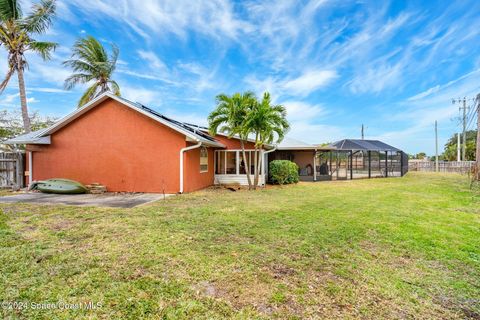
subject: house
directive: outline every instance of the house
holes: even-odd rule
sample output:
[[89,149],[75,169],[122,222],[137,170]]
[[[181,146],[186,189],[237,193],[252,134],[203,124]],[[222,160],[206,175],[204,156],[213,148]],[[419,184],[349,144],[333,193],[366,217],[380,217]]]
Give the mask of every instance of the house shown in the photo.
[[[279,146],[269,146],[255,154],[254,144],[251,140],[245,144],[246,151],[244,160],[239,140],[219,134],[212,137],[206,128],[174,120],[142,105],[108,93],[105,93],[66,116],[50,127],[11,139],[6,144],[26,144],[28,182],[53,178],[69,178],[86,184],[97,182],[106,186],[109,191],[124,192],[178,193],[195,191],[216,184],[247,184],[246,166],[250,166],[250,171],[253,176],[253,162],[256,156],[261,158],[260,173],[260,185],[265,184],[268,173],[267,163],[275,159],[287,158],[298,163],[303,180],[322,180],[322,176],[329,176],[331,180],[343,177],[342,169],[349,168],[348,159],[340,157],[345,151],[353,156],[354,149],[347,151],[335,146],[321,147],[286,138]],[[383,161],[384,177],[390,160],[393,165],[393,153],[389,160]],[[356,170],[360,167],[355,159]],[[326,154],[329,161],[324,161]]]

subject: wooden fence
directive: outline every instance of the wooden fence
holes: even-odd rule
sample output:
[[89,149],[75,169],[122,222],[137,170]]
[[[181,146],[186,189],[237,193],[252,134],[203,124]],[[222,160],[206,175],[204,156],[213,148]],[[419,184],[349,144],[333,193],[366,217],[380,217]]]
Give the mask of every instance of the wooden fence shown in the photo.
[[[449,172],[456,173],[467,174],[471,172],[475,165],[475,161],[439,161],[439,172]],[[416,171],[435,172],[435,161],[413,161],[409,160],[409,171]]]
[[20,188],[24,186],[24,153],[6,152],[0,152],[0,188]]

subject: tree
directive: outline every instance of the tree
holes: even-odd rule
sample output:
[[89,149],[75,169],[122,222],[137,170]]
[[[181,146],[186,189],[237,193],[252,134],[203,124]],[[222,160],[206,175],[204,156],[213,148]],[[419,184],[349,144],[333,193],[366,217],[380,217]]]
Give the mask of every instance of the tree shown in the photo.
[[[6,110],[2,110],[0,113],[0,146],[3,140],[4,141],[19,135],[24,131],[23,124],[21,115],[17,112],[9,112]],[[30,121],[32,130],[39,130],[50,126],[55,123],[56,119],[48,116],[41,116],[38,111],[34,111],[30,116]],[[5,149],[11,151],[12,145],[2,145],[0,149]]]
[[18,78],[19,91],[23,124],[23,129],[26,133],[31,131],[30,119],[28,114],[28,110],[26,92],[24,77],[24,69],[28,66],[25,54],[28,50],[39,54],[45,60],[50,59],[52,50],[56,48],[57,44],[52,42],[37,41],[33,37],[36,35],[43,34],[50,26],[56,9],[55,0],[41,0],[39,4],[33,5],[31,13],[24,18],[19,0],[0,0],[0,46],[4,46],[8,54],[8,68],[6,76],[0,84],[0,93],[4,91],[8,84],[12,76],[16,73]]
[[[218,132],[226,133],[230,139],[234,136],[238,136],[241,146],[243,159],[247,159],[245,149],[245,143],[248,139],[250,133],[248,129],[245,125],[246,118],[256,101],[255,95],[252,92],[248,91],[244,93],[236,93],[231,96],[224,94],[217,95],[216,100],[216,108],[210,114],[208,118],[210,134],[214,135]],[[250,174],[250,164],[245,165],[248,184],[250,189],[252,188],[252,184]]]
[[[474,161],[475,159],[477,131],[475,130],[470,130],[466,132],[466,161]],[[443,155],[444,160],[453,161],[457,161],[457,134],[455,133],[447,142],[445,145]]]
[[427,158],[427,156],[425,152],[421,152],[417,153],[415,156],[414,154],[414,159],[425,160],[423,159]]
[[273,105],[271,101],[271,97],[269,93],[265,92],[261,101],[256,101],[248,112],[243,131],[254,133],[255,139],[255,156],[254,169],[255,167],[253,189],[256,189],[258,184],[261,162],[260,152],[266,144],[278,143],[282,141],[289,128],[289,124],[286,118],[286,110],[284,106],[280,105]]
[[112,79],[119,53],[119,48],[112,44],[112,54],[109,56],[101,43],[92,36],[77,40],[73,46],[71,59],[64,62],[63,65],[72,68],[75,73],[66,79],[64,85],[66,90],[71,90],[78,84],[85,84],[93,82],[91,86],[87,89],[78,102],[78,107],[80,107],[101,94],[107,91],[112,91],[115,95],[120,96],[120,88],[116,81]]

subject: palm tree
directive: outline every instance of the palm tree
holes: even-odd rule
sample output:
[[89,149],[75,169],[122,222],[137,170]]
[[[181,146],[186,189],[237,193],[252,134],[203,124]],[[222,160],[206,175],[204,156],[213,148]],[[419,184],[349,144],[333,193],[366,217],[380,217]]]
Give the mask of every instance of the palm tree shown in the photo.
[[[243,159],[247,159],[245,151],[245,142],[248,139],[249,131],[245,125],[245,121],[249,112],[256,100],[255,96],[252,92],[248,91],[244,93],[236,93],[231,96],[223,94],[217,95],[216,100],[217,105],[215,110],[211,112],[208,118],[209,126],[209,132],[214,136],[217,132],[221,132],[227,134],[229,138],[235,136],[239,136],[242,151]],[[245,163],[246,172],[249,189],[251,189],[252,185],[250,174],[250,164]]]
[[265,92],[261,101],[256,102],[248,114],[244,125],[246,129],[255,135],[255,161],[254,165],[255,171],[253,189],[256,189],[258,184],[261,159],[258,155],[259,155],[265,144],[278,143],[282,141],[289,128],[289,124],[286,118],[286,110],[284,106],[280,105],[272,105],[270,94]]
[[77,40],[73,46],[71,59],[64,62],[63,65],[71,67],[75,73],[65,80],[65,89],[70,90],[78,84],[84,84],[93,82],[91,86],[87,89],[78,102],[78,107],[82,106],[89,101],[107,91],[112,91],[115,95],[120,96],[120,88],[116,81],[112,80],[112,76],[115,69],[119,51],[118,47],[112,44],[112,53],[110,57],[101,43],[92,36]]
[[24,69],[28,66],[24,52],[31,51],[40,54],[44,60],[50,59],[52,50],[56,48],[57,44],[52,42],[36,41],[33,36],[45,33],[45,32],[51,24],[56,9],[55,0],[41,0],[39,4],[34,4],[30,14],[24,17],[22,11],[19,0],[0,0],[0,46],[4,46],[8,53],[8,70],[5,78],[0,84],[0,94],[4,91],[13,75],[17,72],[23,124],[25,132],[30,132],[31,128],[28,110],[25,84],[24,77]]

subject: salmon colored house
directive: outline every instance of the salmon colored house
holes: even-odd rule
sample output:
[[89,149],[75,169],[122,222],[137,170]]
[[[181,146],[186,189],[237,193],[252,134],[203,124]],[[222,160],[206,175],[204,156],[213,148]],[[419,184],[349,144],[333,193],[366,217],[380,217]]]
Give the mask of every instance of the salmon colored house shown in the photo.
[[[109,94],[105,93],[60,120],[51,127],[14,138],[3,143],[26,145],[28,182],[53,178],[67,178],[87,184],[96,182],[106,186],[108,191],[121,192],[181,193],[194,191],[216,184],[248,184],[246,172],[249,166],[253,182],[255,152],[253,142],[247,142],[245,160],[242,153],[239,140],[222,135],[210,136],[206,128],[174,120],[140,104]],[[365,140],[345,139],[327,146],[312,145],[286,137],[279,145],[269,146],[264,150],[257,151],[257,156],[261,157],[259,184],[264,186],[268,172],[268,162],[274,160],[289,160],[297,163],[300,180],[307,181],[342,180],[363,178],[403,176],[408,170],[408,157],[403,151],[377,140]]]
[[[113,95],[109,93],[105,93],[60,120],[51,127],[14,138],[6,142],[12,144],[26,144],[28,182],[53,178],[67,178],[87,184],[96,182],[106,186],[109,191],[169,193],[181,193],[202,189],[217,183],[239,183],[246,182],[244,163],[253,163],[250,159],[237,161],[240,148],[239,140],[220,135],[213,137],[208,134],[206,128],[180,122],[166,117],[144,106]],[[247,143],[247,158],[254,157],[253,143]],[[260,184],[266,183],[263,172],[260,176]],[[227,154],[221,150],[230,150]]]

